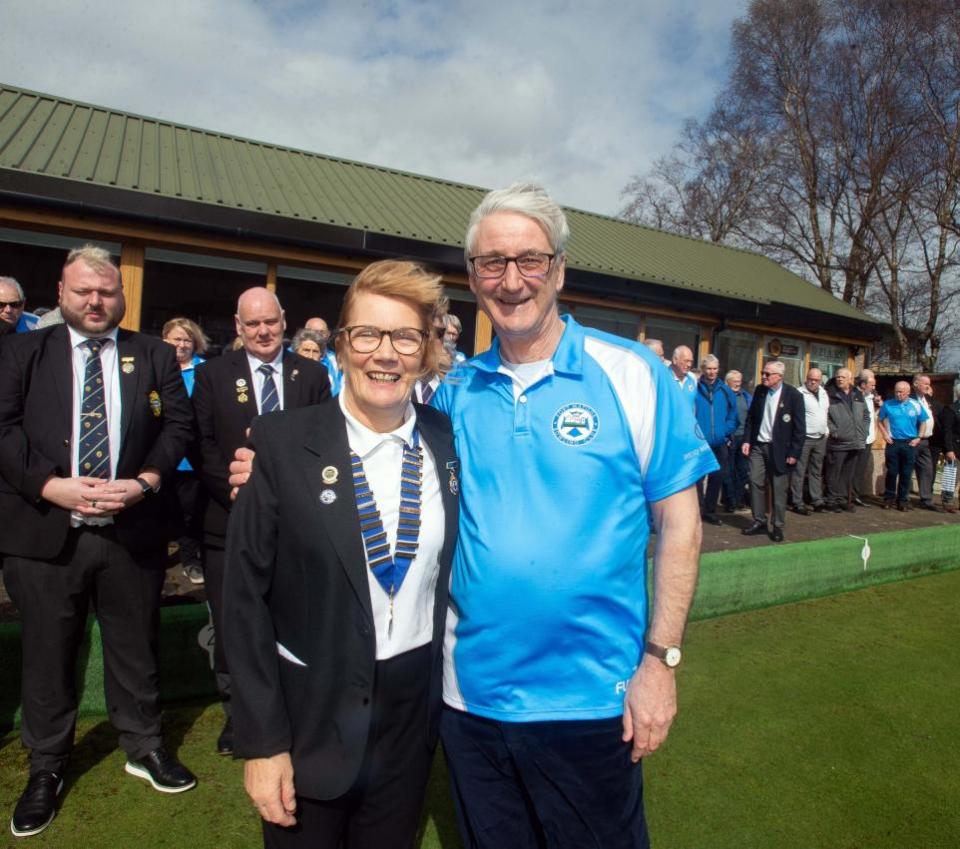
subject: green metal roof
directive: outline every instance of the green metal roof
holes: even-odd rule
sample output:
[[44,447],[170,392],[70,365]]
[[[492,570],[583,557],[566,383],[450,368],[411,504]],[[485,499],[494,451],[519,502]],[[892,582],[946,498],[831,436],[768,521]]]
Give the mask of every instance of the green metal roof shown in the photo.
[[[461,246],[466,221],[486,189],[226,135],[64,99],[0,84],[0,170],[16,171],[280,217],[320,223],[447,246]],[[698,293],[739,299],[760,304],[782,303],[869,323],[874,320],[759,254],[674,235],[572,208],[568,212],[572,235],[568,251],[569,267],[683,290],[693,300]]]

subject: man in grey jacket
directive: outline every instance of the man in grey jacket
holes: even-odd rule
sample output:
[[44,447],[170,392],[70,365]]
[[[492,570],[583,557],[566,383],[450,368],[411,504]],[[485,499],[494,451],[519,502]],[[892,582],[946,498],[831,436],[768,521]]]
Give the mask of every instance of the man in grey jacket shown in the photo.
[[827,503],[834,512],[854,512],[855,508],[850,500],[850,490],[858,456],[865,444],[870,418],[862,392],[853,386],[853,377],[850,369],[840,368],[827,388],[827,393],[830,403],[828,414],[827,473]]

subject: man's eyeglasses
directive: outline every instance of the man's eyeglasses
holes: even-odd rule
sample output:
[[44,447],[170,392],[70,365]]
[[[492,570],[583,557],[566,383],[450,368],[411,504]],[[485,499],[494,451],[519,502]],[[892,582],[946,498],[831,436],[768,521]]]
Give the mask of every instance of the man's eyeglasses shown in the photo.
[[383,337],[388,336],[396,353],[403,355],[412,355],[418,353],[421,349],[427,336],[426,332],[420,329],[411,327],[403,327],[390,330],[383,330],[374,326],[352,326],[343,328],[337,332],[346,333],[349,345],[355,352],[365,354],[374,352],[380,347]]
[[544,278],[548,273],[555,255],[550,253],[531,252],[518,256],[482,255],[469,258],[474,274],[481,279],[498,279],[505,274],[509,263],[513,262],[521,276],[529,278]]
[[780,374],[781,373],[777,372],[762,371],[761,373],[762,377],[779,376]]
[[15,310],[20,309],[24,306],[24,300],[18,300],[14,301],[0,301],[0,310],[8,307]]

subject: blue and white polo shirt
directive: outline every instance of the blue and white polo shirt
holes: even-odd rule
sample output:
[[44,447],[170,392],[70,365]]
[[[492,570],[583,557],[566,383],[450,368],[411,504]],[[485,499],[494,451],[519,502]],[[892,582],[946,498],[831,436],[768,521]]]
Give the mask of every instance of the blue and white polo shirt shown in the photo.
[[521,721],[606,718],[621,714],[626,684],[640,660],[647,618],[646,557],[649,504],[687,488],[718,466],[711,450],[697,431],[687,398],[660,360],[642,345],[582,326],[567,315],[562,339],[540,379],[515,394],[512,376],[502,368],[498,343],[449,376],[437,393],[435,405],[451,417],[462,468],[459,544],[453,567],[445,649],[444,698],[449,706],[494,719]]

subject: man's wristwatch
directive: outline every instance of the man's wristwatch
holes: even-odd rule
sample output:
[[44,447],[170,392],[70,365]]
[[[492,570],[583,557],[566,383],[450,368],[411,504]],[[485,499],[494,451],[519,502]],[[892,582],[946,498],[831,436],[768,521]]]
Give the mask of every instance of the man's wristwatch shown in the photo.
[[659,659],[668,667],[672,669],[677,667],[680,663],[682,658],[682,653],[680,647],[675,645],[664,647],[646,640],[644,648],[644,652],[650,654]]
[[137,477],[135,480],[141,488],[144,499],[150,498],[155,495],[155,491],[151,485],[146,480],[141,477]]

